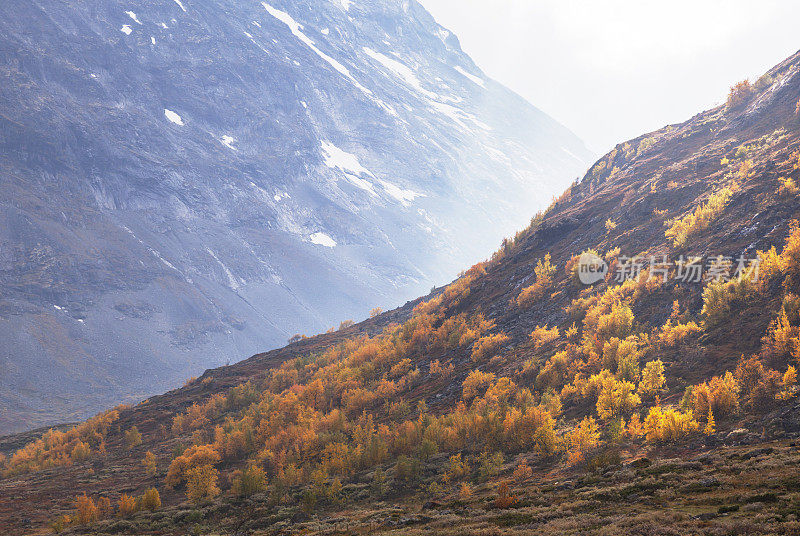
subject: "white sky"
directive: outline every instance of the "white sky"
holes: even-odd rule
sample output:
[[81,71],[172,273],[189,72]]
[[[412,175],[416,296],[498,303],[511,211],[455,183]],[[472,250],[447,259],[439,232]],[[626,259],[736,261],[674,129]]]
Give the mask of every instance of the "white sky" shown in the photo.
[[455,32],[465,50],[486,74],[517,92],[574,131],[594,152],[605,153],[616,144],[671,123],[681,122],[723,100],[730,85],[747,77],[754,78],[800,49],[800,0],[785,0],[420,0],[440,24]]

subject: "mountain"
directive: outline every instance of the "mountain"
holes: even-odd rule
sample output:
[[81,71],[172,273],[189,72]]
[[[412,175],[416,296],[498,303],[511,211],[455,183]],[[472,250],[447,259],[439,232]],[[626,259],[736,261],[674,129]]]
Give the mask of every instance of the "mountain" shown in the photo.
[[417,2],[163,0],[142,2],[38,0],[0,6],[0,49],[3,92],[0,98],[0,286],[0,430],[9,431],[85,417],[118,400],[133,400],[174,387],[202,370],[282,345],[295,333],[319,333],[347,318],[364,318],[373,306],[394,306],[426,291],[492,251],[501,237],[526,225],[533,207],[543,206],[586,168],[590,154],[572,133],[507,89],[486,77],[460,48],[457,38],[439,25]]
[[730,534],[786,534],[796,532],[800,421],[796,367],[800,342],[800,52],[757,80],[733,87],[727,104],[617,146],[490,259],[472,267],[454,282],[400,308],[347,327],[209,371],[183,387],[133,406],[119,406],[71,429],[52,430],[31,442],[31,435],[5,437],[0,522],[13,535],[45,526],[75,534],[175,534],[189,531],[234,534],[426,533],[447,534],[498,533],[513,530],[542,534]]

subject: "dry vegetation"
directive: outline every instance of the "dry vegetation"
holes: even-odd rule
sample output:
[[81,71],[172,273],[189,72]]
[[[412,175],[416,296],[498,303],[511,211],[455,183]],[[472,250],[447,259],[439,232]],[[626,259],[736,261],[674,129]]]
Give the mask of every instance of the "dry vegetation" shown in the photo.
[[[121,533],[494,534],[516,531],[540,534],[790,534],[799,532],[800,480],[796,470],[800,455],[792,438],[799,436],[797,369],[800,350],[800,229],[789,222],[800,216],[790,187],[798,178],[796,122],[792,117],[800,84],[786,84],[794,93],[772,112],[785,126],[764,119],[749,131],[725,130],[768,83],[736,87],[726,106],[616,148],[491,258],[414,305],[385,313],[376,310],[364,324],[343,323],[338,331],[310,339],[298,336],[288,348],[208,373],[180,390],[129,408],[119,407],[65,432],[52,431],[2,460],[0,519],[13,532]],[[618,283],[611,275],[623,255],[646,257],[688,251],[733,257],[744,252],[761,259],[758,281],[747,274],[685,285],[646,263],[639,278]],[[579,252],[592,251],[613,269],[593,286],[582,286],[575,275]]]

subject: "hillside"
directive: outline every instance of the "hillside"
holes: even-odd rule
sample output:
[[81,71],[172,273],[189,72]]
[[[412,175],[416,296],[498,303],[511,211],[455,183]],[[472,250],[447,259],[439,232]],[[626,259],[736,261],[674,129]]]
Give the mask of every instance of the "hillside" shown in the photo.
[[[348,318],[365,318],[372,307],[390,308],[453,278],[459,270],[483,257],[502,237],[525,224],[531,206],[543,206],[588,167],[590,154],[573,134],[503,86],[487,78],[461,49],[458,40],[416,3],[379,0],[353,3],[324,0],[231,2],[227,0],[83,1],[36,0],[19,5],[4,1],[0,10],[0,241],[0,434],[87,417],[119,401],[135,401],[178,386],[188,377],[282,344],[296,333],[320,333]],[[486,214],[497,214],[491,225],[484,224]]]
[[[0,521],[13,533],[63,531],[67,533],[183,534],[187,532],[238,534],[517,534],[792,534],[800,530],[799,413],[796,367],[800,345],[800,188],[800,52],[753,83],[734,87],[727,104],[618,146],[486,262],[475,265],[447,287],[368,321],[209,371],[184,387],[131,407],[118,407],[66,432],[52,432],[7,457],[0,486]],[[692,280],[690,263],[703,268],[697,281]],[[641,266],[640,278],[625,279],[634,266]],[[606,262],[609,271],[585,269]]]

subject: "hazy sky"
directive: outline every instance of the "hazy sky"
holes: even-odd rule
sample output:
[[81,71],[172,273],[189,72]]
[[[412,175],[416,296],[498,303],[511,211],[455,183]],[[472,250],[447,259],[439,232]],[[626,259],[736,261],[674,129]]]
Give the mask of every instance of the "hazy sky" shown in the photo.
[[439,23],[457,33],[463,48],[489,76],[505,84],[574,131],[596,153],[604,153],[616,144],[667,124],[681,122],[723,100],[730,85],[747,77],[755,78],[800,48],[800,0],[664,0],[420,0]]

